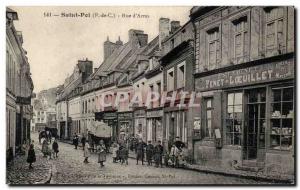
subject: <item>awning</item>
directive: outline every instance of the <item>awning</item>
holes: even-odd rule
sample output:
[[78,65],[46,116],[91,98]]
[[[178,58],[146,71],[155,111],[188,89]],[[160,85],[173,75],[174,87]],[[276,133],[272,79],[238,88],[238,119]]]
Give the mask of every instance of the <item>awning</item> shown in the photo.
[[111,132],[112,134],[111,127],[106,124],[106,123],[99,121],[94,121],[94,123],[93,121],[89,127],[88,125],[88,131],[95,136],[100,137],[111,137]]

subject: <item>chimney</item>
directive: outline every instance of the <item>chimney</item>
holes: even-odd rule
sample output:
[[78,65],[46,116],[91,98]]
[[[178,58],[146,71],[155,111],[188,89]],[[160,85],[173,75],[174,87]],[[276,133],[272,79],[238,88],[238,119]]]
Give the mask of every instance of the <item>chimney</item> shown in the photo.
[[129,42],[131,43],[132,47],[133,47],[137,45],[139,45],[139,47],[143,47],[143,46],[147,45],[148,41],[148,34],[144,34],[144,31],[140,30],[130,29],[129,32]]
[[116,43],[115,45],[112,41],[111,43],[108,36],[107,35],[107,39],[104,43],[104,60],[108,58],[113,52],[116,47]]
[[170,19],[166,18],[160,18],[159,21],[159,49],[162,49],[162,41],[169,35],[170,29]]
[[180,21],[171,21],[171,33],[173,33],[178,29],[180,28]]

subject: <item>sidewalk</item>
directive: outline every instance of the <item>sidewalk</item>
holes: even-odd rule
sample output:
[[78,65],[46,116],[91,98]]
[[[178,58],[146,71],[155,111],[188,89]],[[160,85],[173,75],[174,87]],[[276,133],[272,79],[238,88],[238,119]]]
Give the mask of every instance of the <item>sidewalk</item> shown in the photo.
[[44,158],[38,145],[35,145],[36,161],[33,165],[34,169],[30,170],[28,167],[28,163],[26,161],[27,157],[24,155],[15,157],[14,160],[7,164],[6,173],[6,183],[10,185],[16,185],[37,184],[46,184],[50,182],[51,176],[51,164],[47,158]]
[[[257,172],[238,170],[234,169],[230,170],[226,170],[222,168],[211,167],[203,166],[195,164],[191,165],[192,164],[188,164],[183,168],[179,168],[182,169],[191,170],[201,172],[216,174],[228,176],[244,178],[257,180],[268,181],[276,183],[284,183],[293,184],[294,182],[294,176],[284,175],[268,176],[264,174],[261,172]],[[129,158],[136,159],[136,156],[134,152],[130,152],[129,154]]]

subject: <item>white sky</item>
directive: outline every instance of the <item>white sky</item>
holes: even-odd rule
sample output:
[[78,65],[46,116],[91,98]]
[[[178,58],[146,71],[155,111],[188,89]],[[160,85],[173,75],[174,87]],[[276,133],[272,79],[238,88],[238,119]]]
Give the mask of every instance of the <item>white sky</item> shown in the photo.
[[[41,90],[51,88],[63,83],[68,74],[71,74],[78,59],[87,58],[94,62],[94,68],[99,66],[103,59],[103,43],[109,35],[110,41],[116,41],[120,35],[122,42],[128,42],[128,29],[140,29],[145,31],[149,36],[149,41],[153,39],[158,33],[158,22],[160,17],[166,17],[172,20],[179,20],[182,26],[189,18],[190,6],[186,7],[40,7],[27,6],[23,7],[10,7],[18,12],[19,20],[15,22],[16,29],[23,32],[24,47],[27,51],[34,85],[34,92],[38,92]],[[132,14],[136,13],[145,15],[149,15],[149,19],[141,18],[80,18],[44,17],[44,12],[51,12],[54,14],[82,12],[89,13],[114,13],[118,15],[123,13],[128,14]]]

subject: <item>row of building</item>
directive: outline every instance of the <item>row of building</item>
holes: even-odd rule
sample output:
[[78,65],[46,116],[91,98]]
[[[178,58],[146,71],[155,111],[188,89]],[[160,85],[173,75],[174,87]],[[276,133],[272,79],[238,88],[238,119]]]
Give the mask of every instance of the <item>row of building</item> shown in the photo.
[[22,48],[23,40],[22,33],[19,31],[17,31],[14,25],[14,21],[18,20],[18,13],[8,7],[6,10],[6,135],[6,141],[7,159],[11,160],[16,153],[26,141],[30,139],[30,121],[32,116],[32,112],[31,99],[34,86],[32,80],[30,71],[30,67],[27,56],[27,52]]
[[59,88],[60,87],[55,87],[45,90],[43,90],[38,93],[36,93],[36,95],[32,100],[33,111],[31,123],[31,131],[34,132],[38,132],[43,131],[46,127],[54,129],[57,129],[56,120],[56,107],[55,102],[56,104],[56,98],[57,88]]
[[[154,142],[161,140],[167,150],[177,137],[187,145],[189,154],[194,163],[223,168],[262,171],[268,174],[294,174],[294,144],[295,60],[295,46],[294,7],[237,7],[233,6],[207,7],[193,7],[190,11],[190,19],[182,25],[178,22],[163,18],[159,19],[159,34],[149,42],[148,35],[139,30],[128,30],[129,39],[126,44],[121,41],[111,42],[108,38],[104,45],[104,61],[97,69],[93,70],[93,63],[87,59],[78,61],[71,76],[67,78],[57,98],[57,127],[61,138],[71,138],[74,133],[86,135],[95,120],[102,121],[111,126],[112,140],[135,137]],[[150,106],[128,102],[108,106],[101,104],[101,99],[110,102],[115,102],[119,91],[131,97],[138,92],[144,93],[149,91],[172,96],[174,92],[195,92],[197,96],[177,94],[174,103],[168,101],[163,104],[153,101]],[[192,99],[201,106],[191,106],[187,103]]]

